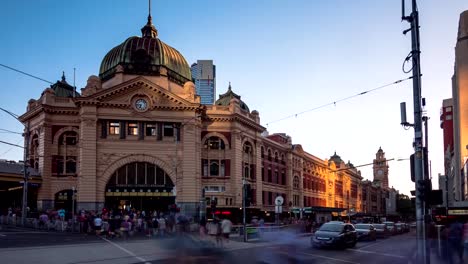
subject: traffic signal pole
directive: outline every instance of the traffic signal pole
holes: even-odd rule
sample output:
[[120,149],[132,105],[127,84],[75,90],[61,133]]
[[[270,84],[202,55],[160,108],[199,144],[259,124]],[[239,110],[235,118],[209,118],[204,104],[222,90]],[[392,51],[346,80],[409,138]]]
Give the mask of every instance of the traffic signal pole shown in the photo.
[[405,16],[405,0],[402,0],[402,20],[406,20],[410,23],[411,27],[403,32],[405,34],[411,30],[412,51],[411,52],[412,63],[413,95],[414,117],[414,145],[415,153],[414,166],[416,198],[416,212],[417,234],[417,263],[430,263],[429,256],[426,251],[426,247],[425,216],[426,211],[425,208],[424,193],[420,193],[423,188],[424,190],[424,182],[423,159],[423,142],[422,119],[422,109],[421,104],[422,100],[421,93],[421,81],[420,58],[419,25],[419,13],[418,15],[416,0],[412,0],[412,11],[410,16]]

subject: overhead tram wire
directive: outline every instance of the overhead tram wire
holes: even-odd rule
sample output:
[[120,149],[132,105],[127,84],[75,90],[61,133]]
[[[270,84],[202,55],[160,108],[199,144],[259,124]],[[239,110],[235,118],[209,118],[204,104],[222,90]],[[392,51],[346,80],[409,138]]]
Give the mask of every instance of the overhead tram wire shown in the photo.
[[23,133],[13,131],[5,129],[0,128],[0,131],[4,131],[1,133],[9,133],[22,135]]
[[295,117],[310,112],[329,106],[335,105],[339,102],[342,102],[351,99],[355,97],[361,96],[377,90],[381,89],[409,80],[413,78],[413,76],[408,77],[403,79],[400,79],[391,83],[386,84],[372,89],[367,90],[357,94],[353,95],[334,101],[325,104],[306,110],[287,116],[279,119],[268,122],[266,125],[267,127],[270,124],[278,122]]
[[0,63],[0,66],[4,67],[13,71],[15,71],[22,74],[39,80],[50,84],[52,84],[54,83],[47,80],[41,78],[25,72],[14,68]]

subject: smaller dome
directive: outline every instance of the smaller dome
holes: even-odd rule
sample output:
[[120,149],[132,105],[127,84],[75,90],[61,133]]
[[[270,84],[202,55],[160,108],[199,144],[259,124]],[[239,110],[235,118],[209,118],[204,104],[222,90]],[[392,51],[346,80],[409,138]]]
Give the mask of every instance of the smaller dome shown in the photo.
[[215,103],[215,105],[227,106],[230,105],[230,101],[235,98],[239,100],[241,109],[250,112],[249,107],[241,100],[241,96],[240,96],[236,94],[232,91],[231,84],[229,83],[228,91],[224,94],[221,94],[220,93],[219,98]]
[[334,162],[337,165],[341,164],[343,161],[340,156],[336,154],[336,151],[333,156],[331,156],[329,160]]
[[53,90],[56,97],[78,97],[81,95],[77,92],[76,92],[75,88],[66,82],[65,76],[64,73],[63,73],[61,81],[58,81],[54,84],[50,86],[50,90],[51,88]]

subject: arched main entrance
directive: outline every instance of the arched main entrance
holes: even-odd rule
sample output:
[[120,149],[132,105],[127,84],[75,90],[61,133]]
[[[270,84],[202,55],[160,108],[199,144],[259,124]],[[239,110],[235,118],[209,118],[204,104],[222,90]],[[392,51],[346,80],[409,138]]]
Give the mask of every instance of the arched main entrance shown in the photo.
[[160,167],[154,164],[147,162],[132,162],[122,166],[113,173],[106,186],[105,201],[105,207],[116,210],[121,209],[132,209],[150,211],[156,210],[162,212],[167,211],[170,205],[175,204],[175,185],[167,173]]

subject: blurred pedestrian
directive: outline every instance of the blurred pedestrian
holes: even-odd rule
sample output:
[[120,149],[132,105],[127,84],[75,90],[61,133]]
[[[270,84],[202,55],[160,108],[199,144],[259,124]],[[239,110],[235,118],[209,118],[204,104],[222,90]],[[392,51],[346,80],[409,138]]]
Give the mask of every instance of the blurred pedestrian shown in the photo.
[[222,237],[224,241],[228,242],[232,227],[232,223],[229,219],[225,218],[226,219],[223,219],[221,223]]
[[199,224],[200,225],[199,230],[199,234],[201,238],[204,238],[206,235],[206,218],[204,217],[202,217]]
[[449,253],[448,260],[450,264],[454,263],[458,263],[453,259],[458,259],[459,263],[463,263],[463,226],[460,221],[457,219],[450,225],[448,233]]

